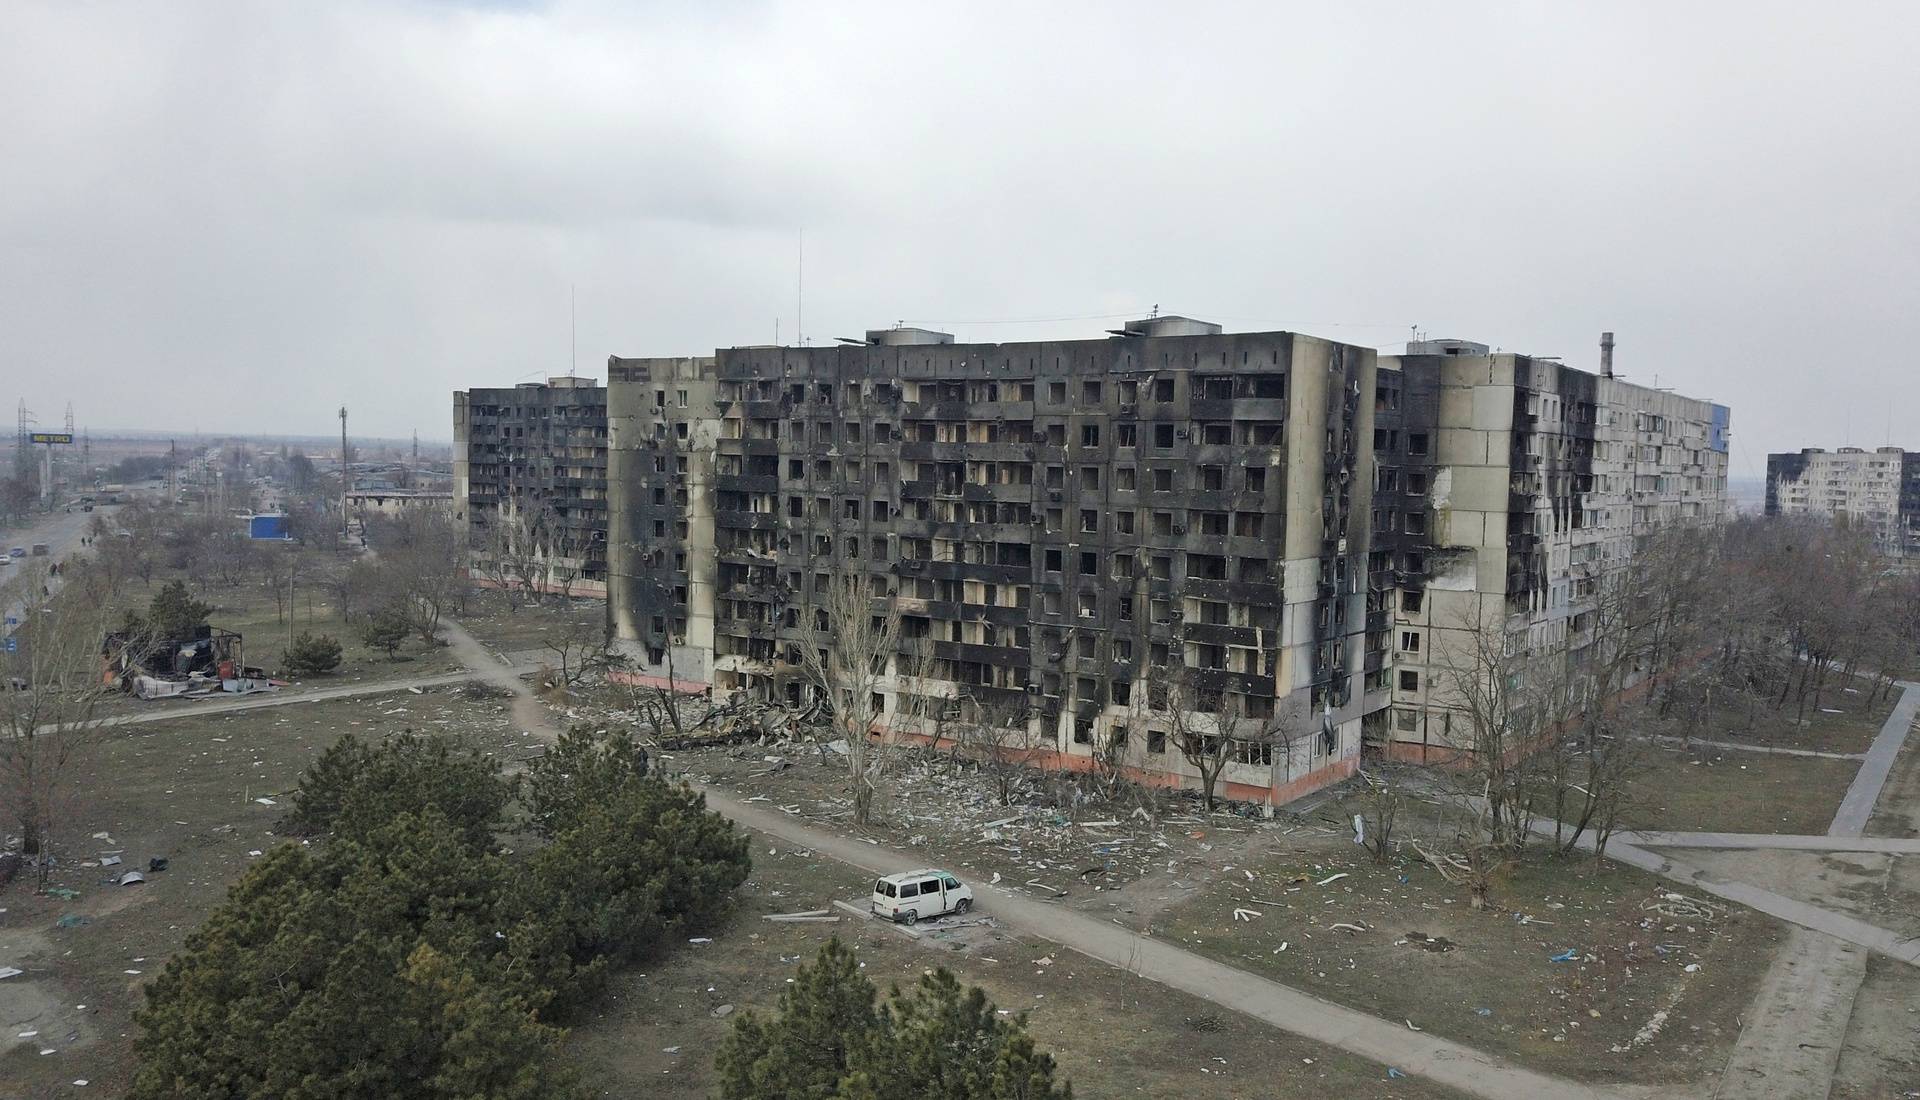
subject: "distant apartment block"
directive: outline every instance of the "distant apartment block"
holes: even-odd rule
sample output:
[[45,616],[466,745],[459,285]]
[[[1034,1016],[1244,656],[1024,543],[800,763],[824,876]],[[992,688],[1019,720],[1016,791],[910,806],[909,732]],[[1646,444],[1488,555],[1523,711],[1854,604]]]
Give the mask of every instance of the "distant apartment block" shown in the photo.
[[1613,375],[1608,333],[1598,374],[1465,341],[1422,341],[1381,360],[1373,449],[1377,469],[1371,553],[1367,688],[1384,702],[1368,716],[1368,737],[1397,756],[1424,761],[1449,757],[1472,738],[1459,696],[1460,677],[1476,675],[1486,630],[1521,638],[1529,648],[1563,647],[1578,655],[1595,641],[1595,599],[1608,573],[1628,568],[1639,541],[1662,524],[1718,522],[1725,514],[1730,415],[1727,407],[1628,382]]
[[1768,456],[1765,510],[1767,515],[1809,515],[1847,522],[1869,529],[1883,552],[1895,557],[1920,557],[1920,454],[1895,447],[1875,448],[1843,447],[1831,452],[1814,447],[1795,453],[1775,453]]
[[591,379],[555,377],[543,382],[454,393],[453,509],[469,530],[470,572],[482,583],[525,585],[545,591],[604,597],[607,592],[607,390]]

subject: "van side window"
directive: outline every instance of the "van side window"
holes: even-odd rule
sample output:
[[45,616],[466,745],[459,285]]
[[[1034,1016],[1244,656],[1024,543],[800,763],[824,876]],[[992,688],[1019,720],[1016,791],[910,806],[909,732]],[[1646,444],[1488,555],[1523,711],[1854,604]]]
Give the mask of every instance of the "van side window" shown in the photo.
[[920,892],[924,895],[936,894],[940,892],[940,882],[937,880],[924,880],[920,885]]
[[949,876],[944,879],[944,886],[950,891],[959,889],[960,885],[956,878]]
[[900,886],[899,895],[902,898],[911,898],[919,895],[919,885],[916,883],[905,883]]

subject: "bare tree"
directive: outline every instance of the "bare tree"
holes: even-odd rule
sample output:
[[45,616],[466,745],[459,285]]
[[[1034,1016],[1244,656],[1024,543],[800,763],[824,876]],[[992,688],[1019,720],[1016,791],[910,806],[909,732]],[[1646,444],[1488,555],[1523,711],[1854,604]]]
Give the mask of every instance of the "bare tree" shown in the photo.
[[1498,878],[1513,862],[1513,849],[1499,837],[1499,825],[1483,787],[1482,797],[1465,799],[1461,804],[1466,811],[1464,818],[1457,822],[1450,847],[1438,850],[1429,847],[1416,839],[1411,842],[1416,851],[1433,866],[1445,880],[1468,890],[1470,907],[1477,911],[1487,907]]
[[0,738],[0,798],[21,838],[23,851],[41,862],[43,876],[59,834],[73,771],[98,738],[101,722],[100,705],[117,687],[102,675],[102,642],[109,627],[107,603],[53,590],[44,568],[24,574],[0,594],[0,605],[21,607],[22,623],[15,635],[16,649],[0,654],[5,676],[0,686]]
[[555,686],[571,687],[593,670],[605,667],[610,659],[604,624],[571,617],[559,627],[546,630],[542,635],[543,648],[555,656],[553,670],[558,679]]
[[1533,758],[1545,734],[1563,715],[1564,682],[1555,666],[1532,663],[1524,631],[1509,631],[1502,622],[1485,620],[1463,622],[1459,631],[1436,647],[1443,657],[1441,680],[1468,728],[1467,762],[1471,784],[1485,804],[1486,829],[1493,842],[1507,851],[1518,851],[1528,839],[1534,814]]
[[803,640],[799,663],[808,681],[832,709],[832,725],[846,743],[855,822],[869,824],[877,785],[886,764],[886,746],[874,741],[874,727],[883,713],[883,689],[887,686],[900,635],[900,614],[897,601],[887,596],[877,611],[867,576],[850,563],[838,562],[824,593],[816,592],[812,602],[800,609]]
[[958,756],[975,764],[990,784],[1000,804],[1010,805],[1023,777],[1029,770],[1029,760],[1040,743],[1033,729],[1033,707],[1025,694],[996,692],[989,695],[969,696],[953,729]]
[[389,590],[403,596],[417,634],[426,642],[435,642],[441,618],[463,598],[466,582],[458,573],[462,535],[452,519],[439,511],[415,508],[378,527],[379,568],[393,589]]
[[1404,802],[1404,794],[1391,775],[1383,771],[1371,772],[1361,771],[1361,778],[1365,786],[1362,796],[1364,810],[1362,814],[1364,845],[1376,863],[1385,864],[1391,856],[1391,845],[1399,812]]
[[501,592],[511,609],[516,610],[530,599],[538,600],[542,557],[539,551],[541,509],[509,501],[497,508],[472,546],[472,564],[489,586]]

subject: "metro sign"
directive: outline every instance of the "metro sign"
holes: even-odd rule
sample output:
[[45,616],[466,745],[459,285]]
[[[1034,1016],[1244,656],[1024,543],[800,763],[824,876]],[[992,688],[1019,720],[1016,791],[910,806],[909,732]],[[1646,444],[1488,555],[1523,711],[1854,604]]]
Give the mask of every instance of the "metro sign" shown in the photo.
[[30,441],[34,444],[71,444],[75,441],[73,433],[55,432],[36,432],[30,434]]

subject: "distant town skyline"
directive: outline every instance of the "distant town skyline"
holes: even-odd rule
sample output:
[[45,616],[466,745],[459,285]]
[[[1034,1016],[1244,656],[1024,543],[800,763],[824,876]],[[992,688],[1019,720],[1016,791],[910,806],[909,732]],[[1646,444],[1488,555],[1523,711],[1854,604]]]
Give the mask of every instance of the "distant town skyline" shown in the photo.
[[1733,407],[1733,477],[1762,477],[1769,450],[1920,442],[1912,370],[1897,353],[1920,263],[1913,146],[1895,140],[1920,106],[1904,45],[1920,31],[1920,10],[1887,6],[1856,22],[1797,7],[1619,5],[1546,14],[1490,4],[1425,9],[1201,8],[1173,22],[1155,5],[970,8],[965,15],[874,6],[657,9],[585,4],[435,2],[299,7],[210,4],[178,9],[17,4],[0,13],[0,133],[13,169],[0,196],[0,318],[9,336],[2,399],[96,428],[326,434],[341,403],[372,436],[449,438],[451,393],[569,372],[603,378],[608,355],[683,355],[804,336],[813,345],[899,320],[951,330],[963,341],[1082,338],[1157,306],[1244,330],[1285,329],[1390,350],[1416,329],[1594,367],[1600,330],[1616,331],[1621,374]]

